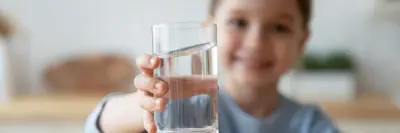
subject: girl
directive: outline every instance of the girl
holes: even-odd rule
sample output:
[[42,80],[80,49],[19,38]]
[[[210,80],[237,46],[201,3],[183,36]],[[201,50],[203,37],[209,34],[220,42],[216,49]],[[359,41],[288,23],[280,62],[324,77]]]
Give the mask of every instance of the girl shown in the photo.
[[[219,86],[219,129],[221,133],[337,133],[338,131],[326,116],[316,108],[301,105],[279,95],[277,85],[280,78],[290,68],[302,54],[309,34],[309,27],[311,0],[212,0],[209,14],[210,18],[207,22],[218,24],[218,49],[219,59],[222,70],[220,74],[224,77]],[[168,84],[152,77],[153,70],[159,66],[159,58],[148,55],[144,55],[137,58],[137,64],[144,73],[136,77],[134,86],[140,90],[136,93],[116,96],[102,102],[89,118],[87,122],[86,133],[96,133],[100,132],[111,133],[137,133],[146,130],[151,133],[155,133],[156,129],[151,111],[161,111],[165,108],[166,102],[164,98],[152,98],[151,94],[161,96],[169,91]],[[217,84],[216,78],[212,78],[204,83],[193,82],[197,87],[195,91],[208,92],[210,86]],[[137,118],[145,112],[142,120]],[[186,80],[196,81],[195,77]],[[195,92],[187,92],[188,96]]]

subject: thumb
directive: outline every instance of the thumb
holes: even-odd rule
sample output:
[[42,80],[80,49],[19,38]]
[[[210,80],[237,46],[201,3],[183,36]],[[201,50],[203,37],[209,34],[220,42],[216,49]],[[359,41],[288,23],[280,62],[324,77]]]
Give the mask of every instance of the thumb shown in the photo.
[[153,113],[148,111],[144,111],[143,117],[143,121],[144,127],[148,133],[156,133],[157,129],[155,124],[154,121],[154,115]]

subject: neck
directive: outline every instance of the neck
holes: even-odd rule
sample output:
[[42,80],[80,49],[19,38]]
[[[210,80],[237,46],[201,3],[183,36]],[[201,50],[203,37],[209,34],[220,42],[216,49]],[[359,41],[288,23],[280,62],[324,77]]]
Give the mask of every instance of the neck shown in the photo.
[[236,84],[231,82],[228,83],[228,81],[224,81],[224,89],[234,100],[239,107],[245,112],[255,117],[267,117],[271,115],[277,108],[279,106],[280,98],[277,87],[277,83],[275,83],[263,86],[249,88],[249,86]]

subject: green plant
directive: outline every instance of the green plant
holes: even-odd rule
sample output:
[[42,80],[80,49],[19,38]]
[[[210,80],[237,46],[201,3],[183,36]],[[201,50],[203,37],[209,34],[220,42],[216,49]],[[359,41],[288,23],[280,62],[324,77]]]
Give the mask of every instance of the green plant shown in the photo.
[[338,52],[330,54],[327,56],[321,56],[317,54],[306,54],[302,59],[300,64],[301,68],[307,71],[308,70],[350,70],[354,69],[354,65],[352,59],[350,58],[352,57],[347,54],[343,52]]

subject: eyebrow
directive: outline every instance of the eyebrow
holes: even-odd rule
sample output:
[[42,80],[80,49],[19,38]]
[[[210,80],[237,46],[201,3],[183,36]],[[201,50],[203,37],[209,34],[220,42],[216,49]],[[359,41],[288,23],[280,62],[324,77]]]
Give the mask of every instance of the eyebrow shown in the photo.
[[[295,17],[291,14],[286,12],[281,12],[278,14],[270,17],[274,17],[276,19],[274,20],[279,20],[289,22],[291,23],[295,21]],[[248,16],[247,12],[244,10],[246,9],[236,8],[234,9],[233,9],[227,12],[230,16]]]
[[246,15],[246,14],[243,10],[239,9],[233,9],[229,11],[228,14],[233,15]]
[[285,13],[278,16],[279,19],[283,19],[291,21],[294,21],[294,17],[291,15],[287,13]]

